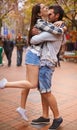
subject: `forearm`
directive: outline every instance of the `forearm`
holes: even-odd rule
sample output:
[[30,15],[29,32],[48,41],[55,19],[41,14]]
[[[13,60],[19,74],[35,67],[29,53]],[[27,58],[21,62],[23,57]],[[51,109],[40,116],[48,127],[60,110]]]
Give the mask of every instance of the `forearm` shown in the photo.
[[37,21],[36,27],[44,31],[46,31],[50,33],[56,34],[60,34],[59,35],[64,33],[64,30],[62,28],[58,27],[57,27],[53,24],[52,23],[48,23],[42,20],[38,20],[38,23]]
[[47,32],[43,32],[39,34],[32,37],[30,43],[33,44],[37,44],[47,41],[53,41],[57,40],[57,36],[54,36],[54,35]]

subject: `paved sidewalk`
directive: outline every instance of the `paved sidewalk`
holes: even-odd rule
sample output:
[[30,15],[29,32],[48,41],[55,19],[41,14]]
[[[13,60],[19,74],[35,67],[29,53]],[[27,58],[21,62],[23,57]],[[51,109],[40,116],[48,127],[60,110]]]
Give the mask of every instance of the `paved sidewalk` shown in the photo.
[[[62,116],[64,120],[62,124],[58,130],[77,130],[77,63],[67,62],[61,62],[61,67],[57,67],[54,73],[53,80],[53,86],[52,91],[55,95],[57,99],[59,109]],[[7,89],[1,89],[0,92],[0,130],[48,130],[49,125],[43,126],[45,125],[37,126],[33,126],[30,124],[31,120],[40,116],[42,112],[41,109],[40,93],[36,90],[31,90],[28,98],[27,105],[27,112],[29,120],[29,122],[27,122],[23,121],[16,111],[16,108],[20,105],[21,93],[21,88],[20,90],[18,89],[9,88]],[[16,50],[14,49],[12,60],[12,64],[11,67],[7,67],[7,61],[5,57],[4,58],[5,61],[4,66],[0,66],[0,79],[3,79],[1,78],[6,77],[9,81],[13,81],[18,80],[25,79],[26,74],[25,73],[25,68],[24,61],[23,59],[23,63],[21,67],[17,67],[16,64]],[[50,112],[51,124],[52,122],[53,116],[51,110]],[[23,54],[23,58],[24,60],[24,56]],[[25,52],[24,53],[25,55]]]

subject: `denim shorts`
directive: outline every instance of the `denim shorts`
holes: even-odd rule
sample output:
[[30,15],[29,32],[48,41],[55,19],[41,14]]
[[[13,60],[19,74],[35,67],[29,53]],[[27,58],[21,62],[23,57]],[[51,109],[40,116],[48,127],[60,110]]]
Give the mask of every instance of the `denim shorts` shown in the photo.
[[51,87],[52,77],[54,70],[51,68],[47,66],[42,66],[39,71],[39,84],[38,88],[41,94],[42,93],[46,93],[51,91]]
[[27,50],[25,57],[25,64],[37,65],[38,67],[40,64],[40,56],[36,56],[38,55],[29,50]]

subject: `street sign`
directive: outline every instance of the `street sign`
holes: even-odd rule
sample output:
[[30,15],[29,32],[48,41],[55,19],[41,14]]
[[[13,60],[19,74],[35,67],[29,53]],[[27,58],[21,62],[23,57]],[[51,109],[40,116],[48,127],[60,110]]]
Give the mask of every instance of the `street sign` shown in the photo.
[[8,35],[8,28],[6,27],[4,27],[4,35]]

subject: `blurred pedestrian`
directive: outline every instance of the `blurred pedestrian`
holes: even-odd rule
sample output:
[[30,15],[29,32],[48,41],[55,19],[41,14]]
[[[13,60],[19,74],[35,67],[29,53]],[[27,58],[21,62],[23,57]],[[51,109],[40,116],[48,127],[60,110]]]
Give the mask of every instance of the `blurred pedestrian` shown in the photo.
[[17,53],[17,66],[21,66],[22,64],[23,51],[23,46],[24,48],[25,44],[23,37],[22,38],[21,34],[18,34],[17,39],[16,37],[16,41]]
[[2,38],[0,36],[0,66],[4,65],[3,64],[3,57],[4,51],[2,42]]
[[13,42],[14,41],[10,40],[10,36],[8,34],[7,37],[5,37],[3,41],[3,45],[4,51],[8,61],[8,67],[11,66],[11,62],[12,54],[14,46]]

